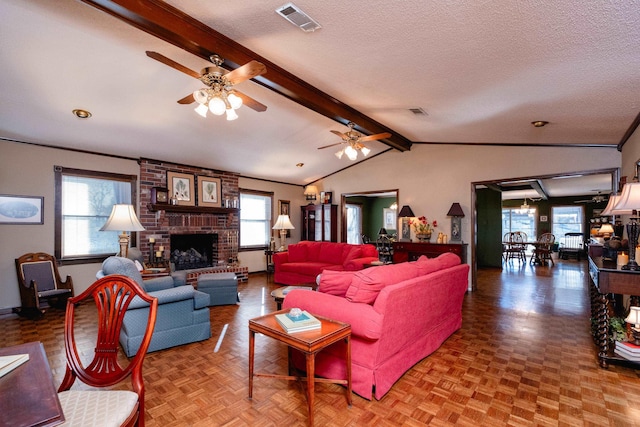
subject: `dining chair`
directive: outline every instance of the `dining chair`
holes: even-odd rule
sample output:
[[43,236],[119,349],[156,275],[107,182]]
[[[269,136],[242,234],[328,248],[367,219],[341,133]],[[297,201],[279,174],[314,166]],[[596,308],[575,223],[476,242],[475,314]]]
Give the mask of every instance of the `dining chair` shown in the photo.
[[526,257],[525,253],[526,249],[527,235],[523,232],[509,232],[504,234],[503,241],[503,258],[505,262],[511,259],[517,259],[521,261],[526,261]]
[[538,239],[536,243],[532,254],[530,260],[531,264],[537,263],[544,264],[548,261],[550,261],[552,265],[555,265],[552,255],[552,248],[555,241],[555,236],[551,233],[543,233]]
[[[66,421],[65,425],[76,426],[144,426],[144,383],[142,375],[143,360],[151,340],[156,318],[158,302],[157,298],[147,295],[136,282],[124,276],[110,275],[98,280],[79,296],[71,298],[67,301],[64,330],[64,339],[67,364],[64,378],[58,390],[58,395]],[[132,302],[149,304],[149,314],[147,319],[146,330],[137,353],[129,360],[123,355],[119,358],[127,361],[122,366],[118,358],[119,337],[126,309]],[[97,308],[97,328],[95,348],[91,349],[83,341],[80,350],[74,334],[76,316],[87,316],[84,312],[80,314],[76,313],[77,306],[92,298]],[[107,389],[125,380],[127,376],[131,378],[132,390],[117,390]],[[88,385],[99,389],[70,390],[76,379]],[[84,328],[81,336],[87,335]],[[83,328],[87,324],[83,317]]]

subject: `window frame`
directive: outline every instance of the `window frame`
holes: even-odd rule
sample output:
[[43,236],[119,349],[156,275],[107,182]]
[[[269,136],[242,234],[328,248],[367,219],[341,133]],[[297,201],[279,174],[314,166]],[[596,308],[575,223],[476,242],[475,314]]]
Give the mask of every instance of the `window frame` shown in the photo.
[[[129,182],[131,187],[131,204],[137,207],[137,185],[138,179],[137,175],[132,175],[115,173],[54,166],[54,254],[60,265],[70,265],[102,262],[107,257],[114,254],[97,254],[81,256],[70,256],[62,258],[62,228],[63,224],[62,211],[62,184],[63,176],[74,176],[115,181]],[[131,242],[137,242],[137,232],[131,232]]]
[[[563,237],[564,239],[564,234],[558,235],[554,232],[555,218],[556,215],[560,215],[555,211],[563,208],[580,209],[581,214],[580,219],[579,227],[575,232],[585,233],[586,225],[586,209],[584,205],[579,204],[575,205],[564,204],[562,205],[556,205],[551,207],[551,229],[550,231],[554,234],[556,242],[559,242]],[[562,224],[561,222],[557,224]]]
[[238,216],[238,252],[244,252],[264,250],[268,249],[271,237],[273,237],[273,230],[269,234],[269,240],[262,245],[241,246],[242,214],[242,194],[262,196],[270,199],[270,218],[268,219],[269,229],[273,226],[274,210],[274,192],[260,190],[246,189],[241,188],[239,191],[240,213]]

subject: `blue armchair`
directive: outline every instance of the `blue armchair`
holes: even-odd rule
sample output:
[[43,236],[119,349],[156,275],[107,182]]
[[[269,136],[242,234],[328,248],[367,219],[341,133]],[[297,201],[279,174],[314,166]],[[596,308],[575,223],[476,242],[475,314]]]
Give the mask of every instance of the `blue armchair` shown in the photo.
[[[119,274],[129,277],[135,281],[150,295],[158,299],[157,317],[153,336],[148,351],[150,352],[198,341],[206,340],[211,337],[211,330],[209,312],[210,295],[196,290],[190,285],[186,285],[180,276],[167,276],[144,280],[133,261],[127,258],[112,256],[103,261],[102,268],[96,275],[98,279],[111,274]],[[125,315],[119,339],[125,353],[129,357],[134,356],[141,343],[144,335],[145,320],[148,316],[149,304],[137,298],[130,305]]]

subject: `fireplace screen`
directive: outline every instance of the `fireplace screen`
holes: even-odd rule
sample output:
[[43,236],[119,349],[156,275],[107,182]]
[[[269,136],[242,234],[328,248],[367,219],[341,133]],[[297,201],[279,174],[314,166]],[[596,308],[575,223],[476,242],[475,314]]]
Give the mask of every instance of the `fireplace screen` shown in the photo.
[[170,236],[171,252],[170,260],[175,266],[175,270],[181,270],[199,268],[210,267],[217,263],[217,234],[174,234]]

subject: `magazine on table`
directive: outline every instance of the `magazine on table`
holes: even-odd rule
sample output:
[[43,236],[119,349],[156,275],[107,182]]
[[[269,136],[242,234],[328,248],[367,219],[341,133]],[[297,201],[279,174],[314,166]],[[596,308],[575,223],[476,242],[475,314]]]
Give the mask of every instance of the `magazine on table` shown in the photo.
[[16,355],[0,356],[0,378],[6,374],[29,360],[29,354],[18,354]]

